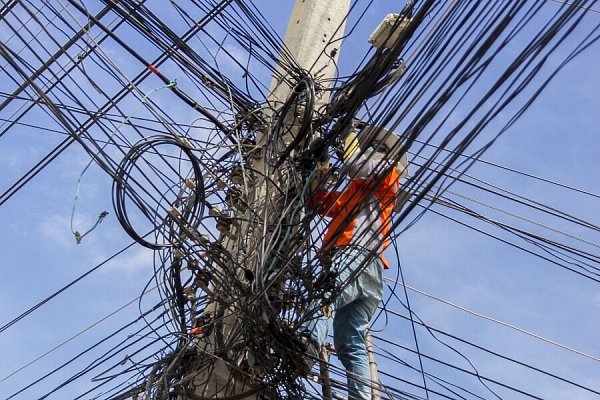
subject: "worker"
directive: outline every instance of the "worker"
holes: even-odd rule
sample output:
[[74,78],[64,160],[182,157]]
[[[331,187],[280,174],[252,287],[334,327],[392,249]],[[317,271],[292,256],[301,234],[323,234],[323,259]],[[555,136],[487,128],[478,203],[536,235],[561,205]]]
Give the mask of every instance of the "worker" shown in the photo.
[[[314,187],[307,206],[320,214],[331,218],[322,243],[321,253],[329,258],[336,281],[335,287],[339,295],[333,297],[331,306],[326,306],[324,311],[316,310],[301,326],[307,357],[303,358],[306,367],[304,373],[308,374],[328,334],[329,322],[333,318],[334,344],[338,358],[346,369],[349,400],[361,399],[370,400],[372,391],[368,358],[365,342],[366,330],[383,296],[383,269],[389,268],[389,264],[382,253],[389,244],[388,236],[391,228],[391,217],[399,191],[400,179],[407,174],[405,154],[400,162],[395,162],[401,150],[400,138],[387,130],[381,130],[367,151],[361,152],[357,134],[353,129],[345,138],[343,160],[350,180],[343,191],[328,191]],[[326,153],[317,154],[317,164],[323,174],[329,166]]]

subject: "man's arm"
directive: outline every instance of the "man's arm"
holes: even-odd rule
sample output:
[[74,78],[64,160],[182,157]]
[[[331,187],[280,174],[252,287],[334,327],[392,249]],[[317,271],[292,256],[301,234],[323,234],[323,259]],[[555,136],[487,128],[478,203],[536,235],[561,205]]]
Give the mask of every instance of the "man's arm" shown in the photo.
[[340,212],[341,208],[339,202],[337,201],[342,193],[337,191],[331,192],[320,189],[318,189],[312,192],[307,203],[307,207],[315,211],[319,214],[331,218]]
[[337,200],[341,194],[341,192],[335,191],[329,191],[319,188],[319,184],[322,183],[323,178],[328,175],[331,167],[327,156],[321,156],[317,157],[316,168],[316,172],[310,183],[310,194],[308,198],[307,205],[308,208],[314,210],[319,214],[328,217],[333,217],[340,209]]

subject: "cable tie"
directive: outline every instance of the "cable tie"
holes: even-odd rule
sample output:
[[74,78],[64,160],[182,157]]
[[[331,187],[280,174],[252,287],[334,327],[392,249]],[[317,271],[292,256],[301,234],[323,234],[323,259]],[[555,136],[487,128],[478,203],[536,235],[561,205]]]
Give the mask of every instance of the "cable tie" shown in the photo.
[[185,181],[185,183],[186,187],[193,190],[194,188],[195,190],[196,185],[194,181],[188,178]]
[[181,144],[186,147],[191,148],[192,148],[192,146],[188,139],[184,137],[180,137]]
[[171,217],[176,218],[180,217],[181,213],[180,212],[177,208],[173,207],[172,207],[168,209],[168,213]]
[[184,258],[185,256],[185,255],[182,250],[181,250],[178,248],[174,248],[173,252],[175,259],[179,260]]

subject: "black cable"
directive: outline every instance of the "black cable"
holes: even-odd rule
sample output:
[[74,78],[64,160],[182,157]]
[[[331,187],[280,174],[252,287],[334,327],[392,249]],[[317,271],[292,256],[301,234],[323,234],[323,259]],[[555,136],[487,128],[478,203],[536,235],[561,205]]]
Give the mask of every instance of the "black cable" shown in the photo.
[[133,246],[136,242],[133,242],[112,255],[89,270],[57,291],[47,297],[39,302],[38,303],[0,327],[0,333],[3,332],[44,305],[57,296],[63,293],[72,286],[79,282],[115,258],[120,255]]

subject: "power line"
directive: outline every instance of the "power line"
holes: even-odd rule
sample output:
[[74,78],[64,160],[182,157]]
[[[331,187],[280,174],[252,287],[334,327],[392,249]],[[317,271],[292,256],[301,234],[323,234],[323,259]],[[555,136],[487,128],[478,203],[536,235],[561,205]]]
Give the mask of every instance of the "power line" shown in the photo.
[[[41,107],[69,136],[0,196],[1,206],[77,140],[92,159],[114,180],[113,197],[119,223],[136,242],[155,251],[154,281],[165,307],[161,326],[147,325],[157,341],[136,347],[137,365],[121,370],[107,361],[124,353],[126,344],[90,364],[43,396],[49,396],[102,365],[98,383],[87,388],[81,398],[101,389],[113,399],[116,392],[143,388],[147,397],[161,399],[170,392],[189,393],[191,373],[210,371],[219,360],[239,379],[251,378],[275,398],[317,398],[294,372],[294,360],[300,357],[296,331],[310,300],[332,301],[323,279],[323,266],[317,252],[324,220],[305,207],[309,183],[314,173],[309,147],[311,135],[320,134],[334,147],[338,145],[351,121],[359,117],[371,126],[400,130],[412,157],[412,175],[405,184],[412,198],[394,221],[394,228],[413,224],[426,212],[440,213],[433,205],[445,207],[450,219],[595,281],[597,256],[571,245],[571,239],[593,246],[596,242],[523,216],[522,221],[563,234],[558,241],[476,212],[463,203],[470,202],[507,215],[518,215],[450,187],[461,185],[577,226],[597,230],[591,222],[496,186],[469,174],[490,146],[516,122],[548,82],[540,78],[549,58],[562,48],[584,15],[574,6],[562,9],[539,25],[543,2],[417,2],[412,24],[390,49],[368,49],[353,74],[324,79],[302,69],[258,7],[251,2],[223,1],[180,1],[157,9],[140,1],[107,1],[102,13],[92,16],[81,2],[69,0],[68,5],[41,7],[14,2],[2,7],[14,35],[2,49],[14,88],[5,92],[4,108],[23,102],[23,107],[9,118],[2,135],[19,126],[39,126],[32,109]],[[442,375],[434,377],[420,364],[420,382],[402,382],[435,395],[452,398],[477,395]],[[165,84],[176,77],[181,81],[168,93],[146,102],[137,119],[123,123],[132,102],[139,100],[156,77]],[[270,89],[261,82],[267,73],[296,90],[280,106],[265,102]],[[356,2],[346,17],[350,29],[344,40],[351,39],[373,2]],[[89,274],[93,269],[0,328],[4,331]],[[342,160],[332,155],[333,165],[340,168],[343,176],[329,174],[334,189],[344,189]],[[479,221],[513,235],[511,241],[479,229]],[[535,398],[532,394],[471,371],[485,387],[484,380]],[[201,116],[187,125],[171,104]],[[597,40],[592,31],[569,56],[573,57]],[[595,194],[538,177],[529,177],[591,197]],[[333,38],[326,40],[320,59],[333,59],[330,47],[340,45]],[[504,127],[491,133],[487,131],[502,113],[510,114]],[[420,398],[388,384],[389,397]],[[189,333],[211,331],[215,347],[201,350],[208,340]],[[269,195],[265,201],[255,188],[264,181]],[[317,106],[317,98],[332,95],[327,107]],[[401,58],[409,63],[403,75],[398,72]],[[359,226],[365,236],[371,227]],[[324,90],[328,80],[336,86]],[[21,19],[17,10],[32,18]],[[162,19],[166,9],[173,14]],[[252,161],[261,157],[265,165]]]

